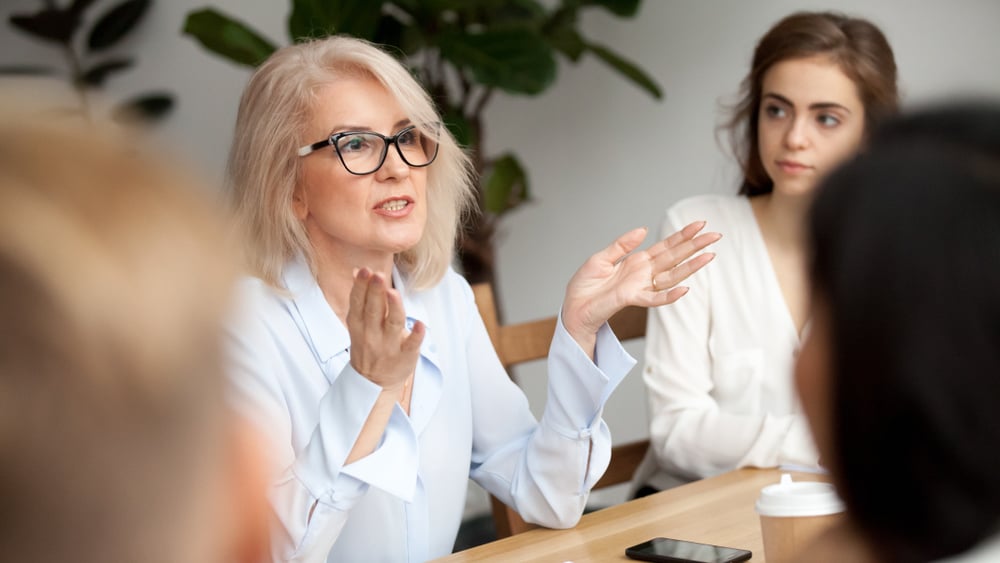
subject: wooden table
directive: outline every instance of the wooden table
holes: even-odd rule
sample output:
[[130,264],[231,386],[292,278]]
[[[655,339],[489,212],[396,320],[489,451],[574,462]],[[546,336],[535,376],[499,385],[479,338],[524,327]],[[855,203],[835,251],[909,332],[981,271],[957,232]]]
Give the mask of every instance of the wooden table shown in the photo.
[[[436,560],[440,562],[501,561],[560,563],[568,561],[576,563],[616,561],[634,561],[624,556],[625,548],[659,536],[752,550],[754,563],[764,562],[762,540],[754,503],[762,487],[778,482],[781,472],[777,469],[740,469],[584,515],[576,527],[566,530],[537,529],[470,549]],[[795,480],[825,480],[823,475],[792,472]]]

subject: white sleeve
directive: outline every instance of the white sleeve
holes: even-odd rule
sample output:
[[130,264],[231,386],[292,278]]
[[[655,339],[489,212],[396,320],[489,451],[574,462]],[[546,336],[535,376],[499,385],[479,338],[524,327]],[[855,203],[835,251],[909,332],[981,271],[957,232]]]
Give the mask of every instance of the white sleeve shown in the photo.
[[[659,466],[671,473],[692,479],[705,477],[738,467],[749,466],[770,467],[785,463],[815,464],[817,459],[806,421],[801,415],[778,415],[762,412],[747,414],[730,413],[711,396],[714,387],[712,359],[708,348],[712,334],[712,298],[706,276],[716,273],[705,271],[689,279],[690,291],[680,300],[668,306],[651,309],[647,326],[644,378],[648,393],[651,444]],[[684,219],[670,212],[663,228],[664,234],[673,232],[685,224]]]
[[271,540],[272,561],[324,562],[349,516],[350,510],[373,484],[404,499],[412,498],[416,482],[417,440],[405,415],[398,407],[393,412],[382,440],[375,452],[348,465],[343,465],[373,407],[381,389],[351,368],[349,363],[321,399],[318,420],[306,445],[296,452],[292,445],[292,417],[281,384],[295,378],[295,360],[315,361],[311,358],[288,358],[263,320],[245,319],[229,331],[231,348],[231,403],[268,437],[271,483],[269,494],[276,522]]
[[635,363],[606,324],[599,330],[594,363],[565,330],[560,316],[548,358],[548,398],[540,424],[534,419],[523,392],[510,379],[497,358],[481,319],[472,304],[468,356],[475,364],[470,366],[473,426],[472,479],[517,511],[526,521],[553,528],[571,527],[579,520],[592,487],[605,471],[610,460],[611,440],[609,430],[601,415],[604,403]]

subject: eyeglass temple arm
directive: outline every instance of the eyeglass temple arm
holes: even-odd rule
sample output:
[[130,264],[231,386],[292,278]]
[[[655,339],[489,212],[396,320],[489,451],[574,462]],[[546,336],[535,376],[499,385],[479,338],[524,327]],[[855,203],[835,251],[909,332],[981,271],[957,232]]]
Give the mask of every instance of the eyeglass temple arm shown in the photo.
[[321,141],[299,148],[297,152],[298,156],[303,157],[308,155],[315,151],[327,146],[331,144],[329,138]]

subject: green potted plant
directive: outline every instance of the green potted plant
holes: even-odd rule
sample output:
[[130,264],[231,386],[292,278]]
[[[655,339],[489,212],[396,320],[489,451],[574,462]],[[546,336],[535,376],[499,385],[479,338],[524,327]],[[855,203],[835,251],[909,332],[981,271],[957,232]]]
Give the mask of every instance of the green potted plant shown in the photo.
[[[551,9],[534,0],[292,0],[287,29],[290,40],[299,41],[336,33],[349,34],[391,47],[432,95],[449,129],[470,152],[480,178],[478,203],[481,212],[472,218],[459,251],[464,274],[471,282],[494,281],[493,236],[499,218],[530,198],[528,175],[513,151],[489,155],[483,149],[483,111],[498,90],[509,94],[536,95],[551,87],[557,75],[557,55],[575,63],[587,54],[595,56],[615,72],[658,99],[663,96],[660,87],[644,71],[609,48],[584,38],[577,26],[581,11],[599,7],[618,17],[634,17],[642,0],[563,0]],[[274,43],[236,19],[208,7],[188,13],[183,31],[211,51],[241,65],[256,66],[276,49]]]
[[[89,91],[103,86],[108,78],[131,67],[136,61],[131,57],[107,53],[137,27],[152,4],[152,0],[125,0],[104,10],[89,27],[87,13],[95,4],[94,0],[74,0],[61,8],[52,0],[43,0],[40,9],[32,13],[13,14],[8,17],[8,23],[14,28],[63,52],[68,66],[67,77],[79,101],[79,107],[71,110],[91,119],[92,109],[88,95]],[[173,106],[173,96],[164,92],[148,92],[123,101],[112,108],[112,116],[118,119],[136,119],[151,121],[161,118],[170,112]],[[56,69],[30,63],[0,67],[0,74],[44,76],[58,74]],[[86,37],[80,36],[86,30]]]

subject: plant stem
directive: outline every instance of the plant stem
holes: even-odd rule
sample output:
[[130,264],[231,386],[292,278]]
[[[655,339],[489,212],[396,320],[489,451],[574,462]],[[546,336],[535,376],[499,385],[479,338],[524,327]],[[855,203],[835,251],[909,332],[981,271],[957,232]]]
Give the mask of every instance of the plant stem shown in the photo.
[[484,110],[486,105],[490,99],[494,91],[494,88],[488,88],[484,90],[482,95],[477,103],[473,108],[472,115],[478,119]]
[[472,97],[472,83],[466,75],[466,73],[459,69],[457,73],[461,87],[461,95],[458,106],[462,114],[465,115],[469,110],[469,103]]
[[70,42],[63,43],[63,52],[67,60],[70,67],[71,77],[73,87],[79,97],[84,115],[89,119],[92,119],[90,104],[86,92],[86,88],[82,80],[83,73],[81,67],[79,59],[74,50]]
[[432,71],[432,55],[429,49],[424,49],[424,55],[425,61],[421,69],[424,84],[429,88],[436,83]]

